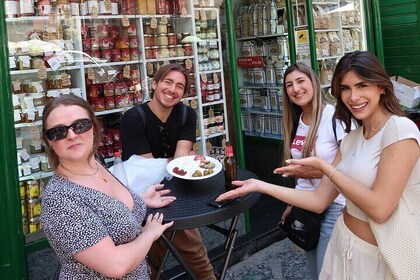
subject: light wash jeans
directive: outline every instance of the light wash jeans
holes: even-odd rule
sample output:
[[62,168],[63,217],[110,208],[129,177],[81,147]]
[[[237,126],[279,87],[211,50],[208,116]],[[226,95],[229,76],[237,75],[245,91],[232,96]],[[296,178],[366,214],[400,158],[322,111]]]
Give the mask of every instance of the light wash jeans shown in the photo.
[[318,276],[321,270],[324,257],[330,237],[331,237],[333,229],[337,219],[342,213],[345,206],[334,202],[325,210],[323,219],[321,223],[320,236],[317,248],[310,251],[305,251],[306,258],[308,263],[309,273],[312,279],[314,280],[318,279]]

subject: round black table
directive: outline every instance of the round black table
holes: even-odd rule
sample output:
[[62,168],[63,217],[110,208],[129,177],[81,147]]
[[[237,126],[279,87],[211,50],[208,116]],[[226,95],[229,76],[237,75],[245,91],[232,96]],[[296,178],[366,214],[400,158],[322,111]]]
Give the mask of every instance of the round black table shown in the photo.
[[[156,209],[149,209],[148,214],[151,213],[159,212],[164,214],[164,222],[174,221],[174,224],[167,230],[170,231],[169,238],[164,234],[161,237],[168,249],[165,255],[164,260],[159,267],[156,279],[159,279],[161,273],[169,250],[183,267],[192,279],[197,279],[182,258],[172,243],[176,231],[206,226],[227,236],[225,247],[227,254],[220,279],[224,278],[237,234],[236,226],[239,215],[256,203],[260,196],[260,193],[252,193],[236,199],[220,208],[209,206],[208,203],[214,201],[216,197],[225,191],[224,173],[221,172],[207,179],[197,180],[187,180],[174,177],[170,180],[165,182],[165,189],[171,189],[170,195],[174,195],[177,199],[167,207]],[[237,173],[238,180],[244,180],[257,177],[252,172],[238,168]],[[232,218],[230,229],[229,230],[218,227],[215,224]]]

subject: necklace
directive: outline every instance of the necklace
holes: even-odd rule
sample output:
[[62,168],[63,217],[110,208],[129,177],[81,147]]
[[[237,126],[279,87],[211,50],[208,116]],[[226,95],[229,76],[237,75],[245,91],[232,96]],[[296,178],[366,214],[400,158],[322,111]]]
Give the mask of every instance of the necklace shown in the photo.
[[98,173],[99,169],[98,163],[96,163],[96,170],[92,173],[77,173],[67,168],[61,164],[60,163],[60,167],[72,174],[74,175],[81,176],[85,176],[90,177],[102,179],[106,184],[108,182],[107,179],[101,176],[94,176]]
[[366,138],[364,139],[369,139],[375,135],[386,123],[389,118],[386,114],[385,117],[384,117],[372,128],[370,130],[364,137]]

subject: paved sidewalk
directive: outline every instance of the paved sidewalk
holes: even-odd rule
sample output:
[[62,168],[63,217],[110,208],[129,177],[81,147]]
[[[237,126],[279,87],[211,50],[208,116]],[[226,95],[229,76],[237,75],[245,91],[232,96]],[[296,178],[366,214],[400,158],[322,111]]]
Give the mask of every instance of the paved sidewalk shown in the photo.
[[310,280],[304,251],[295,245],[287,238],[278,242],[277,242],[250,256],[244,256],[242,261],[230,267],[227,272],[226,280],[292,280],[301,279]]

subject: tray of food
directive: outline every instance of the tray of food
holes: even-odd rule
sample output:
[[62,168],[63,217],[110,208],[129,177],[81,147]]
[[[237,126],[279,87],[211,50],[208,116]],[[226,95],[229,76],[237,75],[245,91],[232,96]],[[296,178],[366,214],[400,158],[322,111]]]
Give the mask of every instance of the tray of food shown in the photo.
[[168,163],[167,167],[167,171],[173,176],[184,179],[191,180],[199,180],[209,178],[219,173],[222,169],[222,164],[218,160],[213,158],[209,156],[197,155],[193,155],[189,156],[185,156],[174,159]]

